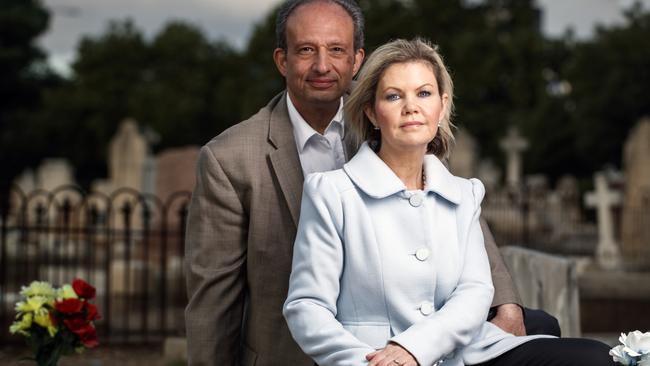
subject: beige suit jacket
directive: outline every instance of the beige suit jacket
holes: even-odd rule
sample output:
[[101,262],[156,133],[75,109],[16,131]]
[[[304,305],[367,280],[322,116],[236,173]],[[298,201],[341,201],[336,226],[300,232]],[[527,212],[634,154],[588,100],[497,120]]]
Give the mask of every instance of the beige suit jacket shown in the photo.
[[[205,145],[201,150],[197,172],[197,182],[191,201],[188,219],[185,260],[189,301],[185,314],[188,344],[188,356],[190,365],[302,366],[313,365],[313,361],[303,354],[292,338],[282,315],[282,307],[287,295],[293,248],[299,214],[303,180],[303,175],[286,106],[286,93],[280,93],[255,115],[225,131]],[[494,304],[519,302],[510,277],[488,230],[485,236],[496,290]]]

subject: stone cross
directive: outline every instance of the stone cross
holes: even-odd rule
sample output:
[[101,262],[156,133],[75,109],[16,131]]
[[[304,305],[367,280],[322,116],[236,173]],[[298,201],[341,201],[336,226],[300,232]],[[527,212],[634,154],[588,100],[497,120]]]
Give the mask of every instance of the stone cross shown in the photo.
[[619,247],[614,238],[614,231],[613,220],[611,210],[612,207],[621,203],[622,199],[620,192],[609,189],[606,177],[603,172],[597,172],[594,176],[595,192],[588,192],[585,196],[585,204],[589,207],[597,208],[597,217],[599,237],[596,253],[597,262],[603,269],[615,269],[620,267],[621,263],[621,257]]
[[529,145],[527,140],[520,135],[516,127],[511,127],[508,131],[507,136],[500,141],[500,146],[507,156],[507,164],[506,181],[509,186],[513,187],[517,187],[520,185],[522,172],[522,164],[521,153],[527,149]]

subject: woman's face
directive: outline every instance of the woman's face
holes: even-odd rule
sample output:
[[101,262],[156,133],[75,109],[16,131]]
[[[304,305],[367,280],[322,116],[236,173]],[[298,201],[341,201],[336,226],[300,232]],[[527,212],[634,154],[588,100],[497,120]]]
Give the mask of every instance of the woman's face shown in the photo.
[[432,67],[425,62],[415,61],[411,62],[394,64],[386,69],[380,79],[377,87],[374,106],[365,108],[365,113],[374,125],[380,129],[381,135],[381,150],[387,149],[393,151],[408,150],[420,148],[426,150],[426,146],[436,135],[439,121],[443,118],[448,98],[447,94],[439,95],[437,82]]

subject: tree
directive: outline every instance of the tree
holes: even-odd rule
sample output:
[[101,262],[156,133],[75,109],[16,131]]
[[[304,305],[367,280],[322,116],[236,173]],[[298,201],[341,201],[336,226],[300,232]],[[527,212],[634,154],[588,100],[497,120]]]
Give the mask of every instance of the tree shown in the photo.
[[574,54],[563,70],[572,90],[567,99],[571,109],[571,120],[578,154],[574,165],[585,174],[600,169],[607,163],[620,167],[623,143],[632,126],[642,117],[650,114],[650,104],[647,99],[650,94],[650,48],[645,46],[650,38],[650,12],[643,10],[638,3],[625,12],[626,24],[608,28],[598,27],[594,40],[576,43],[573,50]]
[[130,20],[111,22],[105,33],[97,38],[86,37],[80,42],[77,59],[72,66],[73,74],[69,84],[48,94],[47,104],[40,120],[56,120],[59,128],[71,132],[61,136],[51,145],[58,155],[68,158],[77,169],[77,178],[84,186],[97,177],[106,176],[107,148],[109,140],[115,133],[120,122],[127,117],[136,118],[143,130],[149,129],[160,137],[153,150],[190,144],[201,144],[236,121],[239,115],[238,106],[220,86],[229,76],[238,74],[238,55],[224,42],[211,43],[198,28],[181,22],[168,23],[152,40],[147,40]]
[[0,183],[0,195],[4,196],[13,178],[27,165],[33,164],[38,154],[38,146],[33,145],[39,142],[36,136],[38,132],[33,128],[34,122],[31,118],[31,111],[40,106],[40,91],[43,86],[58,81],[41,63],[44,55],[34,44],[35,39],[48,27],[49,14],[39,0],[4,0],[0,12],[0,81],[0,151],[0,161],[2,161],[3,177]]

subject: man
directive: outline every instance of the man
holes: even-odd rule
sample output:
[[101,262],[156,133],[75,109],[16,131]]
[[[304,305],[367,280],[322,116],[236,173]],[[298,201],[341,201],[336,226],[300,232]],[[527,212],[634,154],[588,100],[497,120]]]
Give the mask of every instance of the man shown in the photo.
[[[363,18],[359,8],[352,0],[294,0],[285,3],[279,13],[276,28],[278,46],[273,55],[277,68],[286,80],[287,90],[275,97],[255,115],[225,131],[202,148],[198,164],[197,183],[190,207],[187,230],[186,253],[189,302],[186,311],[189,364],[194,365],[254,365],[259,366],[314,365],[293,341],[281,313],[287,292],[304,176],[312,172],[340,168],[354,150],[345,138],[342,114],[342,98],[363,61]],[[491,259],[495,288],[496,324],[511,333],[525,333],[521,309],[509,275],[487,230],[486,240]]]

